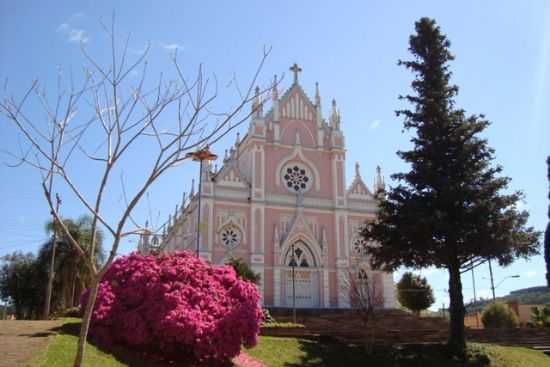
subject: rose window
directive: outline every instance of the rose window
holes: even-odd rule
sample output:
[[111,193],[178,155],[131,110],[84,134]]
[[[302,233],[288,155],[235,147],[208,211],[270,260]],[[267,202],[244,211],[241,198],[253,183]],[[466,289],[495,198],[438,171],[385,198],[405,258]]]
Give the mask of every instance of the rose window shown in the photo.
[[286,168],[283,173],[283,177],[286,185],[289,190],[298,192],[299,191],[305,191],[309,186],[310,179],[305,168],[301,167],[297,165],[291,165]]
[[241,235],[240,230],[233,226],[228,226],[223,229],[220,234],[221,240],[224,246],[231,249],[236,247],[237,246],[238,246],[241,241]]

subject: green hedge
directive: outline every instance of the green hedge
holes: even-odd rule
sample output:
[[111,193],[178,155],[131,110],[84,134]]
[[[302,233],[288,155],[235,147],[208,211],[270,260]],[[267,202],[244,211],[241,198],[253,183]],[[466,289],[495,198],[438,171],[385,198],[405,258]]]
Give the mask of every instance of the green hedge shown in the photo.
[[261,328],[302,328],[306,327],[302,324],[289,322],[275,322],[271,323],[268,323],[262,324]]

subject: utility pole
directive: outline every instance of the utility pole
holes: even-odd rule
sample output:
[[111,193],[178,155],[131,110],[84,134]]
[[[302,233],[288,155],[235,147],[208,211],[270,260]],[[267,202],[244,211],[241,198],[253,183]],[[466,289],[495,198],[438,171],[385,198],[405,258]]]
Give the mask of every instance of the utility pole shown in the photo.
[[475,309],[477,300],[476,295],[476,289],[475,278],[473,261],[472,259],[471,264],[471,273],[472,277],[473,293],[473,305],[475,314],[476,322],[476,327],[479,327],[479,314],[477,310]]
[[293,305],[293,323],[296,324],[296,304],[295,283],[295,265],[296,267],[295,255],[294,242],[291,246],[292,255],[291,256],[292,262],[291,260],[292,278],[292,285]]
[[[52,250],[50,262],[50,267],[47,286],[46,291],[46,299],[45,301],[43,318],[45,321],[49,319],[51,299],[52,293],[53,284],[55,273],[55,258],[57,238],[57,222],[54,213],[51,213],[53,218],[53,225],[52,246]],[[61,203],[61,200],[58,193],[56,193],[56,213],[59,213],[59,207]]]
[[473,300],[475,304],[477,302],[476,293],[476,289],[475,276],[474,272],[473,259],[471,262],[471,273],[472,277],[473,293]]

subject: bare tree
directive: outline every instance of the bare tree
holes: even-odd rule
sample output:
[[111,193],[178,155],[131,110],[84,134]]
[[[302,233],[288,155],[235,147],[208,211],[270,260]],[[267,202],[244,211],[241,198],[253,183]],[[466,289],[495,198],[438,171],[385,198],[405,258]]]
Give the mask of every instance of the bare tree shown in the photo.
[[357,311],[361,319],[365,333],[365,345],[368,352],[371,352],[375,342],[375,328],[371,324],[374,318],[376,308],[383,303],[383,298],[381,292],[376,289],[376,284],[362,268],[358,272],[350,271],[344,275],[341,283],[342,290],[349,298],[351,308]]
[[[93,275],[88,299],[84,312],[74,366],[80,366],[83,359],[90,321],[99,283],[116,256],[121,240],[144,231],[132,218],[132,213],[151,185],[167,171],[186,160],[186,153],[213,144],[246,120],[254,111],[246,110],[245,106],[254,99],[258,100],[269,88],[252,90],[270,50],[264,49],[256,71],[245,89],[240,89],[234,80],[230,86],[238,92],[238,100],[228,112],[218,113],[214,104],[218,91],[216,79],[206,77],[201,66],[194,78],[187,79],[175,53],[171,56],[175,77],[169,81],[161,74],[153,87],[147,87],[147,56],[150,50],[149,45],[143,53],[130,62],[128,50],[129,36],[118,49],[114,18],[109,26],[101,23],[110,41],[110,60],[104,66],[81,45],[82,54],[89,65],[84,70],[81,83],[76,81],[72,74],[67,79],[59,75],[56,95],[53,100],[48,97],[45,89],[36,79],[21,99],[6,95],[0,103],[0,111],[17,129],[23,138],[20,153],[7,152],[15,161],[11,166],[30,165],[39,171],[44,195],[55,222],[59,223],[59,229],[82,257]],[[91,244],[87,249],[72,237],[55,205],[55,191],[65,190],[92,215]],[[140,160],[139,169],[143,177],[142,182],[130,189],[125,187],[123,179],[115,180],[113,176],[127,166],[123,162],[140,148],[151,152],[150,167]],[[92,166],[101,172],[92,193],[83,191],[71,169],[75,164]],[[97,227],[103,227],[113,240],[109,255],[103,266],[97,266],[94,258]],[[122,191],[125,203],[120,213],[111,222],[105,208],[106,197],[111,197],[116,189]],[[45,112],[45,121],[28,111],[37,105]]]

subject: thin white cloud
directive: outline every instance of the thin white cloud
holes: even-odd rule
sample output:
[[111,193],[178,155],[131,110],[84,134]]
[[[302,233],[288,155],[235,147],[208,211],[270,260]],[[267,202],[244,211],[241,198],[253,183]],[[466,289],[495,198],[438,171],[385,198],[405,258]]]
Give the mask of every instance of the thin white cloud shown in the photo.
[[68,38],[69,42],[78,43],[87,43],[89,40],[89,38],[86,31],[79,29],[74,28],[72,29],[71,29],[68,35]]
[[149,44],[145,44],[142,48],[143,49],[128,48],[129,52],[136,55],[140,55],[140,56],[147,51],[150,46]]
[[179,44],[175,43],[166,44],[161,42],[160,45],[163,49],[170,51],[183,50],[183,46]]
[[68,23],[63,23],[59,25],[57,29],[57,32],[65,32],[69,30],[69,26]]
[[76,20],[83,17],[85,13],[79,12],[73,14],[69,17],[67,21],[61,24],[57,27],[56,31],[63,34],[67,37],[67,41],[71,43],[88,43],[89,39],[88,33],[85,30],[72,26],[71,23]]
[[369,125],[370,129],[374,130],[375,129],[376,129],[381,125],[382,121],[377,119],[378,120],[373,120]]
[[537,274],[537,272],[535,271],[527,271],[525,274],[526,277],[528,278],[532,278],[536,276]]

